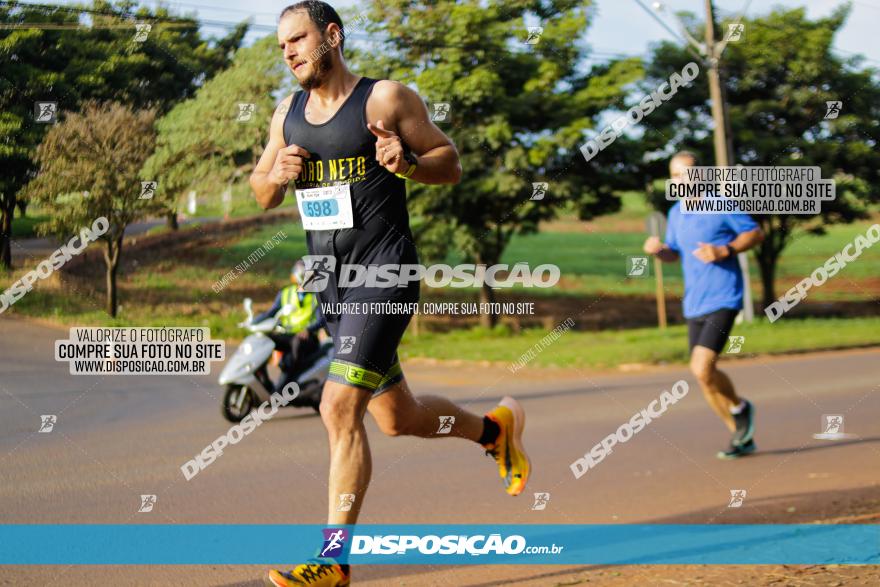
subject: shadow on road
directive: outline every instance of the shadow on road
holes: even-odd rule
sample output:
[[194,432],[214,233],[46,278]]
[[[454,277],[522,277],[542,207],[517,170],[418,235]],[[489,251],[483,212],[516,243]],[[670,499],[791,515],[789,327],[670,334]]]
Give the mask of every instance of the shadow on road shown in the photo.
[[[597,386],[586,384],[567,389],[555,389],[551,391],[543,391],[523,393],[511,393],[517,400],[521,401],[554,397],[581,396],[598,393],[603,393],[611,391],[632,390],[644,389],[644,384],[638,380],[619,384],[604,384]],[[484,403],[497,404],[505,395],[487,395],[456,399],[456,403],[463,405]]]
[[[649,520],[640,523],[673,524],[785,524],[822,523],[875,523],[880,509],[880,487],[870,486],[853,489],[791,494],[762,498],[747,498],[741,508],[729,509],[726,503],[719,503],[717,507],[699,510],[685,514]],[[561,566],[559,570],[531,569],[526,565],[521,565],[522,575],[515,579],[506,577],[503,584],[515,584],[545,580],[549,585],[554,577],[565,576],[610,568],[621,569],[621,565],[605,565]],[[369,580],[393,579],[399,585],[409,576],[425,574],[425,566],[383,565],[369,566]],[[460,582],[464,587],[494,587],[498,581],[468,583]],[[263,584],[256,582],[236,583],[233,585],[254,586]],[[860,442],[876,441],[880,438],[870,438]],[[484,567],[473,566],[474,571]]]
[[[668,517],[649,520],[644,523],[671,524],[785,524],[824,523],[857,523],[861,520],[875,517],[880,511],[880,486],[875,485],[848,489],[794,493],[764,497],[746,497],[741,507],[728,508],[726,489],[719,496],[722,500],[716,506]],[[760,482],[750,485],[745,481],[740,488],[754,494],[761,490]],[[817,472],[812,478],[821,480],[823,475]]]
[[848,440],[832,441],[825,441],[827,443],[795,448],[785,448],[763,451],[758,451],[749,458],[758,457],[762,455],[777,455],[790,454],[837,448],[845,446],[852,445],[875,442],[880,442],[880,437],[870,437],[868,438],[861,438]]
[[285,413],[284,409],[280,410],[278,414],[271,419],[271,421],[280,421],[291,420],[308,419],[317,418],[321,416],[311,408],[296,408],[294,412],[292,409]]

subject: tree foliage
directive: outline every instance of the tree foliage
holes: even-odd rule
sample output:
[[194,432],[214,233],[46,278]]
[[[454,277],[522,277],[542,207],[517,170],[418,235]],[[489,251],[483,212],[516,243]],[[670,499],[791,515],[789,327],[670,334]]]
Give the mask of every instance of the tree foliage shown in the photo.
[[[820,166],[823,178],[835,178],[837,185],[837,200],[823,203],[821,216],[784,215],[756,216],[768,237],[755,253],[762,272],[765,306],[776,298],[774,286],[776,267],[781,253],[798,232],[822,233],[829,224],[850,222],[865,216],[871,204],[880,201],[880,152],[877,147],[880,127],[880,89],[875,70],[863,68],[860,57],[842,58],[833,51],[833,40],[850,13],[847,4],[824,18],[808,20],[805,9],[777,9],[766,15],[746,20],[743,41],[730,43],[721,57],[733,134],[734,162],[745,165]],[[692,91],[679,93],[671,103],[656,111],[649,121],[657,130],[644,135],[646,150],[670,152],[685,147],[702,153],[704,161],[712,162],[712,142],[707,85],[697,78]],[[694,58],[680,47],[664,42],[654,49],[648,71],[649,84],[662,79]],[[645,165],[648,173],[656,178],[665,176],[666,157]],[[842,101],[842,111],[837,119],[825,119],[827,101]],[[703,33],[695,29],[694,35],[700,39]]]
[[[114,3],[96,0],[90,5],[36,5],[11,2],[0,4],[0,24],[16,26],[0,30],[0,166],[4,171],[0,179],[0,268],[10,265],[9,236],[18,192],[35,171],[34,151],[51,125],[36,123],[34,115],[35,102],[57,102],[59,111],[76,112],[85,100],[118,101],[132,108],[154,108],[161,112],[167,111],[173,104],[192,95],[200,84],[226,66],[231,52],[240,45],[247,27],[244,23],[220,40],[202,39],[195,18],[174,16],[165,8],[147,8],[128,1]],[[143,43],[135,41],[136,23],[147,23],[152,27]]]
[[52,127],[37,150],[36,159],[40,170],[26,189],[26,195],[39,203],[51,208],[53,212],[48,222],[40,225],[40,230],[45,234],[68,238],[85,226],[90,226],[99,217],[106,217],[111,227],[101,238],[105,245],[105,259],[107,274],[107,312],[115,317],[117,308],[116,275],[125,229],[131,222],[164,209],[162,185],[153,198],[143,199],[139,171],[152,150],[155,139],[155,109],[133,109],[117,103],[86,103],[82,113],[68,113],[62,122]]
[[[353,59],[357,72],[394,79],[413,86],[430,102],[450,103],[451,123],[439,126],[453,139],[459,151],[463,170],[462,182],[455,186],[410,185],[410,208],[422,252],[441,257],[453,247],[475,263],[497,263],[513,234],[537,231],[539,221],[554,217],[562,208],[574,208],[584,219],[616,210],[620,203],[611,191],[625,183],[612,169],[630,158],[620,150],[588,165],[578,151],[588,129],[596,128],[599,113],[625,96],[625,86],[641,76],[641,66],[635,59],[616,62],[584,71],[581,65],[588,52],[581,40],[591,14],[588,3],[580,1],[449,1],[377,0],[369,6],[370,28],[384,39],[379,50],[357,53]],[[545,198],[532,200],[534,182],[548,182]],[[528,26],[543,27],[536,44],[527,44]],[[486,289],[483,296],[491,298],[491,289]]]
[[[203,85],[192,98],[179,103],[157,123],[158,136],[155,154],[147,161],[142,175],[143,179],[157,178],[171,194],[178,195],[187,189],[218,190],[234,178],[247,172],[255,165],[267,137],[267,131],[286,69],[278,53],[275,39],[270,35],[248,48],[239,50],[228,68]],[[254,111],[240,110],[239,104],[254,104]]]

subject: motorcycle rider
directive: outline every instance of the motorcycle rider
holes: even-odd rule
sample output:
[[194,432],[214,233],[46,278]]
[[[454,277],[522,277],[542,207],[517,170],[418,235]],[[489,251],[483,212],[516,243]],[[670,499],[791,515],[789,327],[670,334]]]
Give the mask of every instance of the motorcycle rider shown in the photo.
[[274,393],[278,393],[289,383],[296,380],[297,376],[304,366],[302,360],[317,351],[319,347],[318,332],[326,325],[318,303],[317,296],[313,293],[301,291],[305,270],[305,263],[298,259],[291,269],[290,278],[291,284],[279,291],[269,309],[254,318],[254,323],[273,317],[280,312],[282,308],[289,305],[293,308],[290,312],[279,316],[279,326],[284,329],[284,333],[267,333],[283,356],[280,366],[282,374],[274,389]]

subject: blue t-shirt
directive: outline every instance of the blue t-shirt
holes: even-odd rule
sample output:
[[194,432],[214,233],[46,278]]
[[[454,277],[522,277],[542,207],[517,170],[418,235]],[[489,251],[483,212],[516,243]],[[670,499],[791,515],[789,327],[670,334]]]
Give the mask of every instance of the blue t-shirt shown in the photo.
[[685,288],[683,311],[685,318],[694,318],[723,309],[741,309],[743,305],[743,279],[736,256],[728,257],[719,262],[705,263],[692,254],[702,243],[717,245],[727,245],[741,233],[757,229],[758,225],[749,215],[742,213],[718,214],[682,214],[679,202],[669,210],[665,241],[668,247],[678,253],[681,258]]

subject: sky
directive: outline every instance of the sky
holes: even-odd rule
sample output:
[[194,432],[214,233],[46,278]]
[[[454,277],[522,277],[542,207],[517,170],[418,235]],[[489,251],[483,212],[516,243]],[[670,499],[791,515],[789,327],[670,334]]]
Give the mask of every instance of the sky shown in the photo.
[[[673,39],[672,35],[666,31],[633,0],[597,0],[598,17],[587,33],[587,41],[596,51],[644,55],[651,44],[659,41]],[[862,0],[853,3],[852,11],[848,21],[835,40],[835,46],[844,55],[851,53],[860,53],[873,60],[866,64],[880,67],[880,43],[870,41],[876,34],[876,23],[880,22],[880,0]],[[842,0],[824,0],[778,1],[752,0],[747,14],[751,16],[765,14],[777,5],[792,8],[805,6],[810,19],[828,15],[833,9],[842,4]],[[668,0],[664,2],[671,12],[686,11],[702,14],[704,2],[700,0]],[[745,0],[716,0],[713,5],[722,16],[738,15],[746,4]],[[662,18],[674,28],[674,22],[668,15],[660,14]],[[642,3],[650,7],[653,2],[646,0]]]
[[[634,0],[595,0],[596,17],[590,26],[586,39],[593,51],[593,59],[600,62],[616,56],[645,56],[652,43],[672,39],[672,35],[659,24]],[[202,22],[234,23],[250,17],[257,27],[248,37],[248,43],[274,29],[279,11],[294,0],[249,0],[245,3],[238,0],[141,0],[142,4],[155,6],[160,3],[183,13],[195,13]],[[835,46],[844,57],[857,52],[868,58],[866,65],[880,68],[880,44],[876,40],[876,25],[880,20],[880,0],[852,0],[852,11],[848,22],[835,41]],[[747,14],[751,16],[765,13],[775,6],[796,7],[806,5],[810,19],[825,16],[844,0],[752,0]],[[703,0],[664,0],[670,12],[685,10],[700,14],[703,9]],[[722,16],[739,14],[748,0],[715,0],[715,8]],[[354,0],[329,1],[336,7],[356,7],[364,3]],[[206,23],[203,27],[207,34],[221,35],[226,29]],[[674,22],[668,14],[658,15],[675,29]],[[641,0],[642,4],[650,7],[654,0]]]

